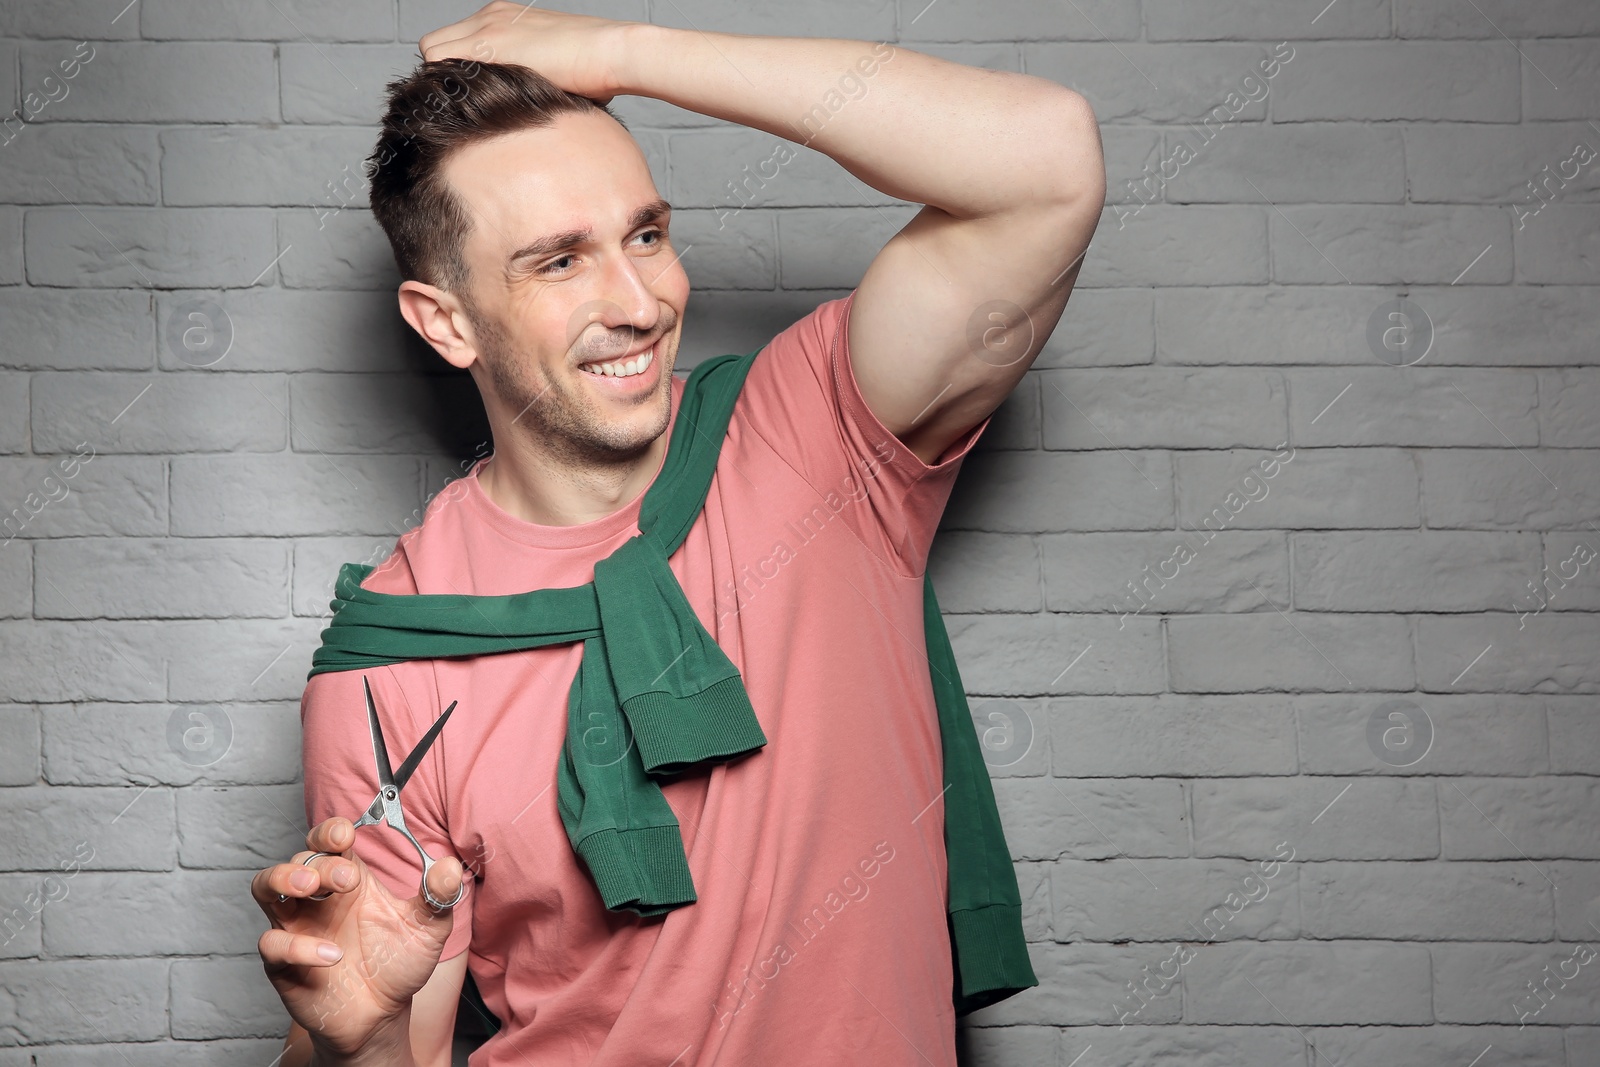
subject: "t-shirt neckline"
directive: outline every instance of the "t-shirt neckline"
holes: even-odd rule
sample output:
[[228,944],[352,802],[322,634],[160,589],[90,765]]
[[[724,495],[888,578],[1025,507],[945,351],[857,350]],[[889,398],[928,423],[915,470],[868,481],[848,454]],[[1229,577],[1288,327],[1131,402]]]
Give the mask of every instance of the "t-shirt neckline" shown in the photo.
[[[479,474],[492,457],[493,453],[478,460],[462,480],[466,483],[464,502],[474,517],[513,541],[536,547],[558,549],[583,547],[603,542],[636,526],[644,495],[660,473],[660,464],[645,488],[631,501],[610,514],[586,523],[566,526],[536,524],[517,517],[504,510],[489,497],[479,481]],[[669,424],[663,432],[670,440],[681,401],[685,381],[674,374],[671,379]],[[663,450],[661,460],[663,465],[667,452]]]

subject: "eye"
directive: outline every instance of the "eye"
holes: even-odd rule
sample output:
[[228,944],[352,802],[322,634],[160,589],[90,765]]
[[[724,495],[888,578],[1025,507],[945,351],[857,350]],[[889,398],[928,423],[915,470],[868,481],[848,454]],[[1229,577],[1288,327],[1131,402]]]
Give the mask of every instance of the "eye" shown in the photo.
[[557,264],[575,258],[569,254],[561,257],[538,269],[536,273],[542,275],[555,272]]
[[638,236],[641,238],[654,235],[658,239],[652,243],[652,247],[658,246],[664,242],[668,235],[664,230],[658,228],[644,231]]

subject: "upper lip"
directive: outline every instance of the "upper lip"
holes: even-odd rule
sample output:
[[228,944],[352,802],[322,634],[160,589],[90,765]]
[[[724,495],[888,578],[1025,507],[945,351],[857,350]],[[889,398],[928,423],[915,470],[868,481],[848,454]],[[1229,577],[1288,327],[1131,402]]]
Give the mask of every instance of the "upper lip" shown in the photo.
[[578,366],[620,362],[642,355],[653,347],[659,339],[659,337],[639,348],[619,355],[600,358],[581,362]]

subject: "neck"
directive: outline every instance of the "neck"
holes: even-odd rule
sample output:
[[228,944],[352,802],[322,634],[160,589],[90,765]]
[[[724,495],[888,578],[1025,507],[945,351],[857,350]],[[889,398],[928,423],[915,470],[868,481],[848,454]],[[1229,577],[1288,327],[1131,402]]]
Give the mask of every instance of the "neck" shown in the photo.
[[636,455],[612,463],[555,455],[518,435],[496,435],[495,450],[478,475],[480,486],[491,501],[508,514],[523,521],[545,526],[572,526],[597,521],[627,506],[646,491],[661,467],[671,433],[666,430]]

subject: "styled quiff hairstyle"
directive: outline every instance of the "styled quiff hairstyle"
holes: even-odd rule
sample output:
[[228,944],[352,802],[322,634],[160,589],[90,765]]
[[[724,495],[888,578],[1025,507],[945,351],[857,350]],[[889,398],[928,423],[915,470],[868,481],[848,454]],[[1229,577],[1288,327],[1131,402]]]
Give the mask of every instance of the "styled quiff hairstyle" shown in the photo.
[[387,83],[387,109],[375,151],[365,162],[371,210],[387,236],[402,276],[454,292],[463,291],[470,276],[461,251],[472,222],[468,209],[442,176],[442,166],[450,154],[461,147],[522,129],[548,127],[559,114],[598,111],[617,118],[608,107],[562,89],[529,67],[453,59],[422,62],[412,73]]

